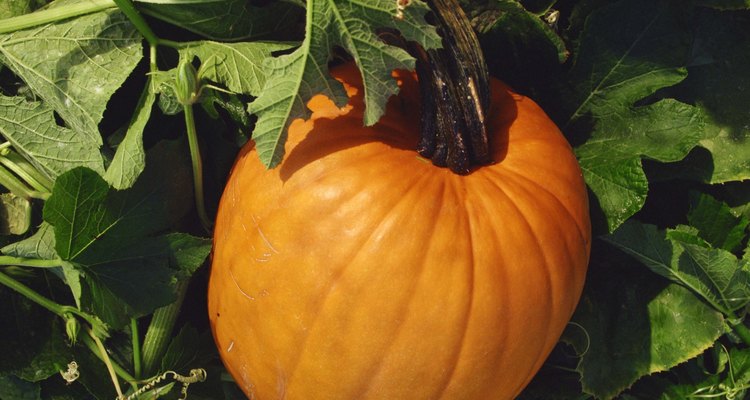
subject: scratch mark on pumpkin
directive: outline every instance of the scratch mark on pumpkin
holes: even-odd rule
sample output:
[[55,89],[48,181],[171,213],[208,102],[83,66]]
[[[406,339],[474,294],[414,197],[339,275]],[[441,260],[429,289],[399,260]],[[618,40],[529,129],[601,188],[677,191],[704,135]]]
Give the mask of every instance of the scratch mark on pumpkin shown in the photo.
[[[279,251],[275,249],[275,248],[270,242],[260,227],[257,219],[253,214],[251,217],[259,235],[267,247],[275,254],[279,254]],[[269,253],[264,253],[264,257],[265,256],[270,259],[271,254]],[[262,260],[264,261],[268,261],[267,258],[266,260]]]
[[255,302],[256,298],[250,295],[243,290],[240,286],[233,273],[232,269],[230,267],[229,272],[230,276],[237,289],[239,290],[241,294],[248,298],[250,300]]
[[233,350],[234,345],[234,341],[231,341],[226,351],[227,353],[231,352],[232,348]]

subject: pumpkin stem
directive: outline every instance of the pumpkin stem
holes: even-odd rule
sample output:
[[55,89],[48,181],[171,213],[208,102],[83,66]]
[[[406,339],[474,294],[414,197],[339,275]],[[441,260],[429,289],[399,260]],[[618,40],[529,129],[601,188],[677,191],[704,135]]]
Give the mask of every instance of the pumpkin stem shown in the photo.
[[473,167],[491,162],[485,118],[485,114],[490,102],[489,83],[489,73],[477,38],[467,17],[456,0],[430,0],[429,4],[433,11],[438,30],[443,39],[443,49],[425,50],[417,45],[412,45],[412,52],[417,59],[417,73],[420,78],[420,88],[422,99],[421,138],[416,150],[424,157],[431,159],[434,165],[450,168],[456,174],[468,174]]

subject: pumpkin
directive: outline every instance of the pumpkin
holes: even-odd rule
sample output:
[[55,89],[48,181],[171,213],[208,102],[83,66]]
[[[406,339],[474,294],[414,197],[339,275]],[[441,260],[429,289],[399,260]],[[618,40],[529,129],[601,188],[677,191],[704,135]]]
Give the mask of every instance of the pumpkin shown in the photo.
[[263,168],[251,143],[240,152],[221,200],[215,228],[214,248],[208,292],[209,315],[216,344],[228,370],[249,399],[359,400],[378,399],[512,399],[524,388],[548,356],[575,308],[583,286],[591,241],[586,189],[574,153],[556,126],[532,100],[514,93],[498,80],[491,81],[492,105],[488,119],[494,163],[462,176],[431,164],[413,152],[419,138],[419,97],[416,76],[394,71],[401,93],[389,101],[385,115],[376,126],[362,127],[363,89],[357,68],[346,64],[331,73],[344,84],[351,101],[341,110],[322,95],[310,100],[311,119],[297,120],[288,128],[287,157],[276,170]]

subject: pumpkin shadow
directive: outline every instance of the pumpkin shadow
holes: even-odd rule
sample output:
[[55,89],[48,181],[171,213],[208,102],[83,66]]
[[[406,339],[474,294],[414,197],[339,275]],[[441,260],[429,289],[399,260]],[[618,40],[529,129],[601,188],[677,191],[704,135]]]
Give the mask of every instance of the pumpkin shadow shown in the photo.
[[[299,170],[310,163],[338,152],[375,142],[379,142],[393,149],[411,151],[417,156],[416,149],[419,141],[421,106],[417,81],[413,77],[407,76],[402,78],[400,95],[391,97],[387,104],[386,112],[379,122],[371,127],[362,126],[365,107],[361,89],[348,87],[351,96],[349,104],[336,115],[328,117],[317,117],[313,107],[313,117],[304,123],[312,124],[305,137],[290,150],[280,168],[280,177],[285,183]],[[502,162],[507,153],[509,129],[517,114],[516,104],[510,89],[496,81],[492,81],[493,96],[487,120],[492,159],[492,163]],[[334,108],[333,103],[328,99],[329,104],[324,107]]]

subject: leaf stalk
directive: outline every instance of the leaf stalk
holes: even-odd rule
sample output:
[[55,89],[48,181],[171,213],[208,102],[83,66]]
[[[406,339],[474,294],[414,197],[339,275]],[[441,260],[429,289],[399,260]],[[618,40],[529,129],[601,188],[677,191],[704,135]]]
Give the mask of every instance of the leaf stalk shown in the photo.
[[158,309],[154,312],[143,343],[143,371],[147,374],[153,374],[157,373],[157,364],[163,356],[171,338],[172,332],[183,303],[188,288],[189,280],[182,280],[178,282],[177,291],[177,299],[173,303]]
[[11,33],[20,30],[31,28],[37,26],[55,22],[112,8],[116,6],[112,0],[89,0],[84,2],[79,2],[59,7],[37,11],[23,15],[0,20],[0,34]]
[[194,188],[194,194],[197,213],[203,227],[207,232],[211,231],[213,223],[206,210],[205,204],[203,182],[203,168],[201,155],[194,117],[192,105],[184,105],[183,108],[184,113],[193,174]]

